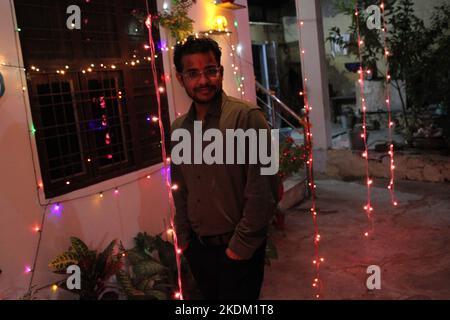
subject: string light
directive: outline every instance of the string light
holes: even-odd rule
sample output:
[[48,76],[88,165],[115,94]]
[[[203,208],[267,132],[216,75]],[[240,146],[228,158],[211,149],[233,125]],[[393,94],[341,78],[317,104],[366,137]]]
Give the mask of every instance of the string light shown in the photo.
[[52,208],[52,212],[57,215],[61,213],[61,211],[62,207],[61,207],[60,203],[56,203]]
[[364,150],[363,157],[365,161],[366,180],[367,192],[367,205],[363,207],[367,214],[367,217],[371,227],[371,230],[373,230],[373,224],[372,213],[373,209],[371,205],[371,187],[374,182],[370,179],[369,168],[369,155],[367,139],[367,109],[365,103],[365,91],[363,65],[362,50],[361,48],[364,42],[361,37],[359,15],[358,1],[355,1],[355,11],[357,32],[358,54],[359,61],[360,65],[358,73],[359,77],[358,84],[359,82],[359,88],[362,110],[362,118],[363,126],[362,124],[363,133],[361,136],[364,146]]
[[[178,300],[183,300],[181,265],[181,250],[178,245],[178,241],[176,232],[173,232],[172,236],[174,245],[177,269],[178,281],[178,290],[175,296]],[[165,174],[165,179],[169,203],[170,213],[170,224],[172,229],[175,230],[174,224],[175,212],[175,206],[172,191],[176,190],[179,186],[171,184],[168,174]],[[151,56],[157,57],[155,50],[155,44],[153,39],[152,20],[152,16],[147,2],[147,14],[146,25],[148,29],[148,33]],[[161,146],[162,158],[164,161],[165,172],[167,173],[169,168],[168,158],[166,154],[165,133],[162,121],[159,121],[160,125]],[[157,70],[155,60],[153,59],[150,64],[155,88],[159,88],[158,81]],[[156,94],[158,111],[158,118],[162,120],[162,107],[160,94],[159,90],[155,90]]]
[[[51,208],[49,211],[58,216],[61,213],[63,208],[61,204],[62,203],[73,201],[91,196],[93,194],[89,194],[55,203],[48,202],[45,206],[39,202],[40,206],[44,206],[43,223],[45,219],[46,208]],[[47,71],[43,70],[42,72],[48,74],[53,74],[65,75],[68,69],[73,72],[77,72],[76,68],[73,68],[68,65],[64,65],[56,69],[51,69],[53,71]],[[39,249],[39,243],[42,235],[43,225],[41,226],[35,226],[31,229],[40,235],[38,245],[35,256],[35,261],[37,260]],[[78,70],[84,74],[94,72],[95,64],[89,64],[91,65]],[[33,274],[34,276],[34,267],[26,266],[24,271],[27,273],[32,273],[29,289],[31,293]],[[20,70],[27,71],[26,69],[20,66],[9,65],[5,62],[1,62],[1,67],[7,67],[16,68]],[[121,186],[133,183],[142,179],[150,178],[150,174],[125,183]],[[29,70],[33,72],[41,72],[41,67],[33,65]],[[119,65],[123,65],[123,62],[118,62],[110,65],[112,69],[116,69]],[[45,288],[51,288],[54,292],[59,288],[56,284],[51,286],[46,286]],[[44,186],[42,182],[36,184],[39,189],[43,189]],[[30,134],[34,135],[36,131],[33,126],[30,130]],[[143,57],[143,60],[148,61],[152,61],[152,57]],[[100,68],[106,69],[107,65],[101,63]],[[27,91],[27,87],[23,84],[22,89],[23,92]],[[113,192],[117,195],[119,192],[118,188],[116,187]],[[153,52],[154,59],[158,58],[157,53]],[[101,199],[103,196],[103,191],[98,195]],[[66,185],[70,185],[71,181],[65,181]],[[86,160],[89,164],[91,161],[91,157]],[[16,28],[17,33],[21,31],[20,28]],[[137,63],[141,63],[141,60],[137,58]],[[119,98],[121,98],[122,93],[119,93]],[[112,155],[108,155],[108,158],[112,158]],[[155,172],[161,170],[159,169],[152,171]],[[164,80],[170,80],[170,77],[169,77]],[[168,51],[167,47],[164,51]],[[89,3],[89,0],[85,1]],[[128,61],[124,62],[128,64]],[[181,292],[180,297],[182,298]],[[107,126],[107,121],[105,123]],[[47,70],[50,70],[48,67]]]
[[[46,72],[45,70],[42,72],[47,74],[56,73],[61,75],[65,75],[67,70],[71,70],[71,72],[80,72],[84,74],[94,72],[95,64],[91,64],[85,66],[77,71],[77,68],[67,65],[60,66],[59,69],[53,69],[53,71]],[[151,49],[151,57],[143,57],[142,60],[135,56],[133,61],[135,65],[140,63],[143,60],[152,62],[152,70],[154,67],[154,61],[153,56],[156,60],[159,57],[155,50],[150,33],[150,45],[144,45],[144,49]],[[51,205],[51,212],[55,214],[60,214],[62,210],[62,203],[68,202],[87,197],[92,196],[91,194],[69,199],[53,204],[50,203],[46,205]],[[237,85],[243,97],[245,95],[244,86],[245,77],[237,74],[241,69],[240,61],[236,65],[234,71],[236,74]],[[123,61],[121,62],[117,61],[113,64],[109,64],[111,69],[117,69],[119,65],[127,65],[131,63],[128,61]],[[233,44],[233,52],[237,50],[238,55],[243,51],[242,45],[238,44],[236,48]],[[138,178],[124,184],[127,184],[135,182],[141,179],[150,179],[152,175],[148,175]],[[149,16],[146,21],[147,28],[151,29],[151,16]],[[30,69],[34,72],[40,72],[41,68],[33,65]],[[172,227],[172,233],[176,247],[177,247],[176,233]],[[98,68],[106,69],[108,68],[106,64],[100,63]],[[170,186],[169,184],[169,190],[178,190],[178,185]],[[182,299],[181,282],[179,290],[177,297]],[[151,117],[152,121],[158,122],[161,117]],[[105,197],[103,191],[97,194],[101,198]],[[161,51],[168,51],[169,47],[161,47]],[[160,93],[165,91],[164,87],[158,87]],[[231,35],[227,28],[225,30],[229,39]],[[39,182],[38,187],[43,190],[43,184]],[[113,188],[115,194],[119,193],[118,188]],[[175,250],[179,255],[183,252],[179,249]],[[86,158],[88,163],[92,162],[92,158]],[[103,120],[103,126],[108,125],[107,118],[105,123]],[[170,158],[166,157],[166,163],[170,162]],[[26,91],[26,87],[24,85],[21,90]],[[66,181],[66,185],[70,185],[70,181]],[[106,157],[112,158],[111,153]],[[237,21],[235,21],[235,25],[237,28]],[[6,66],[6,63],[2,63],[3,66]],[[175,47],[170,47],[172,51]],[[32,272],[31,267],[28,271]],[[58,286],[54,285],[56,290]],[[156,71],[152,74],[156,75]],[[169,76],[166,80],[170,80]],[[119,94],[119,98],[121,98],[121,94]],[[235,53],[233,56],[237,56]],[[160,112],[160,105],[159,108],[159,113]],[[182,114],[178,113],[176,114],[180,115]],[[163,146],[164,142],[162,142]]]
[[[241,55],[243,50],[243,46],[239,43],[237,45],[233,45],[231,36],[228,32],[225,40],[231,50],[230,55],[233,63],[231,65],[233,69],[233,74],[235,77],[235,81],[238,93],[240,94],[241,98],[245,98],[245,82],[244,84],[245,78],[241,73],[240,75],[240,70],[242,70],[241,59],[239,58]],[[236,30],[236,38],[238,34]]]
[[[312,205],[310,209],[312,216],[314,227],[314,258],[313,263],[315,266],[315,274],[313,287],[317,291],[315,295],[316,299],[320,298],[321,287],[320,274],[320,264],[326,260],[323,257],[319,258],[319,245],[321,237],[318,227],[316,201],[316,185],[314,181],[313,168],[313,140],[312,142],[313,135],[311,131],[310,113],[312,109],[309,104],[308,91],[308,77],[303,77],[303,90],[298,94],[303,98],[305,109],[305,123],[304,127],[305,137],[305,146],[307,153],[307,161],[306,161],[308,172],[308,184],[310,191]],[[303,45],[303,33],[301,29],[300,34],[299,43],[302,54],[300,56],[303,74],[306,75],[307,73],[305,61],[305,52]],[[304,24],[303,21],[300,21],[299,25],[300,29]]]
[[382,30],[385,55],[384,54],[384,58],[386,69],[386,80],[385,84],[386,100],[386,107],[388,115],[388,134],[389,146],[390,166],[390,179],[388,187],[390,194],[391,202],[394,206],[398,205],[395,194],[395,159],[394,155],[393,134],[393,130],[394,124],[392,120],[391,99],[391,78],[389,64],[389,51],[387,45],[387,33],[386,35],[387,26],[384,1],[382,0],[380,7],[382,10],[383,27]]

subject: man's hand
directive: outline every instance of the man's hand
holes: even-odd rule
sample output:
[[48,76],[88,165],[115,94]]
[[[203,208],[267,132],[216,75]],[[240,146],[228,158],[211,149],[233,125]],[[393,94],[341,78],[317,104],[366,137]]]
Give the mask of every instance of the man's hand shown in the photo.
[[229,258],[233,260],[244,260],[244,259],[235,253],[229,248],[226,249],[226,254],[228,257]]

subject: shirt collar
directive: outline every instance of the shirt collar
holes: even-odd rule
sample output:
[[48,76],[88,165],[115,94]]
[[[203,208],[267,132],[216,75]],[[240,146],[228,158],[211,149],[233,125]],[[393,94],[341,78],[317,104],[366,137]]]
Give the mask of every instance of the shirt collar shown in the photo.
[[[228,97],[224,91],[222,89],[222,93],[220,98],[215,104],[211,106],[206,115],[207,116],[213,116],[220,117],[222,110],[228,99]],[[187,114],[187,116],[190,120],[195,121],[196,119],[196,112],[194,102],[193,102]]]

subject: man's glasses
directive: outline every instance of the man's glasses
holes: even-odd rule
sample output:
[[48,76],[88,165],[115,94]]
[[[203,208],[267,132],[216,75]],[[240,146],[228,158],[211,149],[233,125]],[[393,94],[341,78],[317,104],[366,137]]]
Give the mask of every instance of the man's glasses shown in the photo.
[[221,68],[219,67],[209,67],[202,71],[194,70],[183,73],[182,74],[184,78],[190,81],[195,81],[200,79],[202,74],[203,74],[209,79],[215,79],[219,77],[220,72]]

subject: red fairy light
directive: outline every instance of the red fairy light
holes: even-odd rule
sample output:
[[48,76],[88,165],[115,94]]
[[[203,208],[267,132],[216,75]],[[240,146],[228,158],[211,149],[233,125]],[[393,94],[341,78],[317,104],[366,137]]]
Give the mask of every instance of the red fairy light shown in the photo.
[[[362,116],[362,129],[361,138],[363,139],[364,147],[364,152],[362,153],[365,163],[365,168],[367,191],[367,205],[363,207],[366,212],[368,220],[372,225],[372,216],[370,213],[372,209],[370,205],[371,201],[371,191],[370,189],[373,182],[372,181],[369,176],[369,156],[367,138],[367,107],[365,104],[365,92],[364,88],[365,86],[364,82],[363,67],[362,51],[361,47],[364,43],[361,37],[360,27],[360,23],[359,18],[356,18],[356,23],[358,47],[358,54],[359,62],[361,67],[358,71],[359,77],[358,82],[361,102]],[[356,2],[355,11],[355,16],[358,16],[358,10]],[[372,72],[368,69],[365,73],[369,74]]]
[[383,21],[382,36],[383,34],[384,50],[385,54],[384,57],[386,69],[386,77],[388,81],[385,82],[386,100],[385,99],[388,116],[388,139],[390,142],[389,154],[391,163],[390,170],[390,183],[388,187],[389,191],[390,191],[391,201],[394,206],[397,206],[397,201],[396,201],[394,184],[395,178],[395,174],[394,147],[392,142],[393,140],[393,132],[394,122],[392,121],[391,104],[391,91],[390,82],[391,78],[389,66],[389,57],[390,53],[387,44],[387,36],[386,32],[387,28],[385,16],[384,1],[381,1],[380,8],[382,9]]
[[[319,278],[320,261],[324,261],[324,259],[319,257],[319,245],[321,236],[319,232],[317,220],[316,201],[316,186],[314,182],[313,169],[313,154],[312,143],[313,135],[311,131],[311,124],[309,116],[312,110],[308,97],[308,78],[304,74],[303,90],[299,92],[299,96],[303,97],[305,109],[305,120],[303,126],[306,138],[305,145],[305,149],[307,152],[305,158],[309,175],[308,186],[310,190],[312,204],[310,210],[311,209],[315,232],[314,242],[315,256],[313,262],[315,266],[315,274],[313,286],[316,290],[321,290],[320,286],[318,286]],[[306,52],[303,46],[302,32],[300,32],[300,37],[301,63],[303,67],[305,64],[305,56]],[[320,292],[316,292],[316,297],[318,298]],[[302,26],[303,22],[299,25]]]
[[[161,95],[158,76],[155,59],[157,58],[153,36],[152,23],[153,16],[149,13],[149,8],[147,8],[147,18],[145,22],[149,32],[148,33],[149,40],[147,44],[149,45],[150,56],[156,58],[150,60],[149,59],[153,78],[153,83],[157,100],[158,119],[162,119],[162,110]],[[178,274],[178,287],[179,291],[174,294],[177,299],[183,300],[183,296],[181,276],[181,254],[182,252],[178,245],[178,240],[176,234],[176,232],[173,232],[173,242],[176,255],[175,255]],[[175,205],[174,204],[172,191],[175,191],[177,186],[171,186],[169,174],[167,174],[168,170],[168,162],[165,160],[165,173],[164,175],[166,182],[167,191],[169,196],[170,224],[171,228],[175,231],[174,226]],[[166,134],[163,126],[160,125],[161,147],[162,159],[167,159],[165,138]]]

